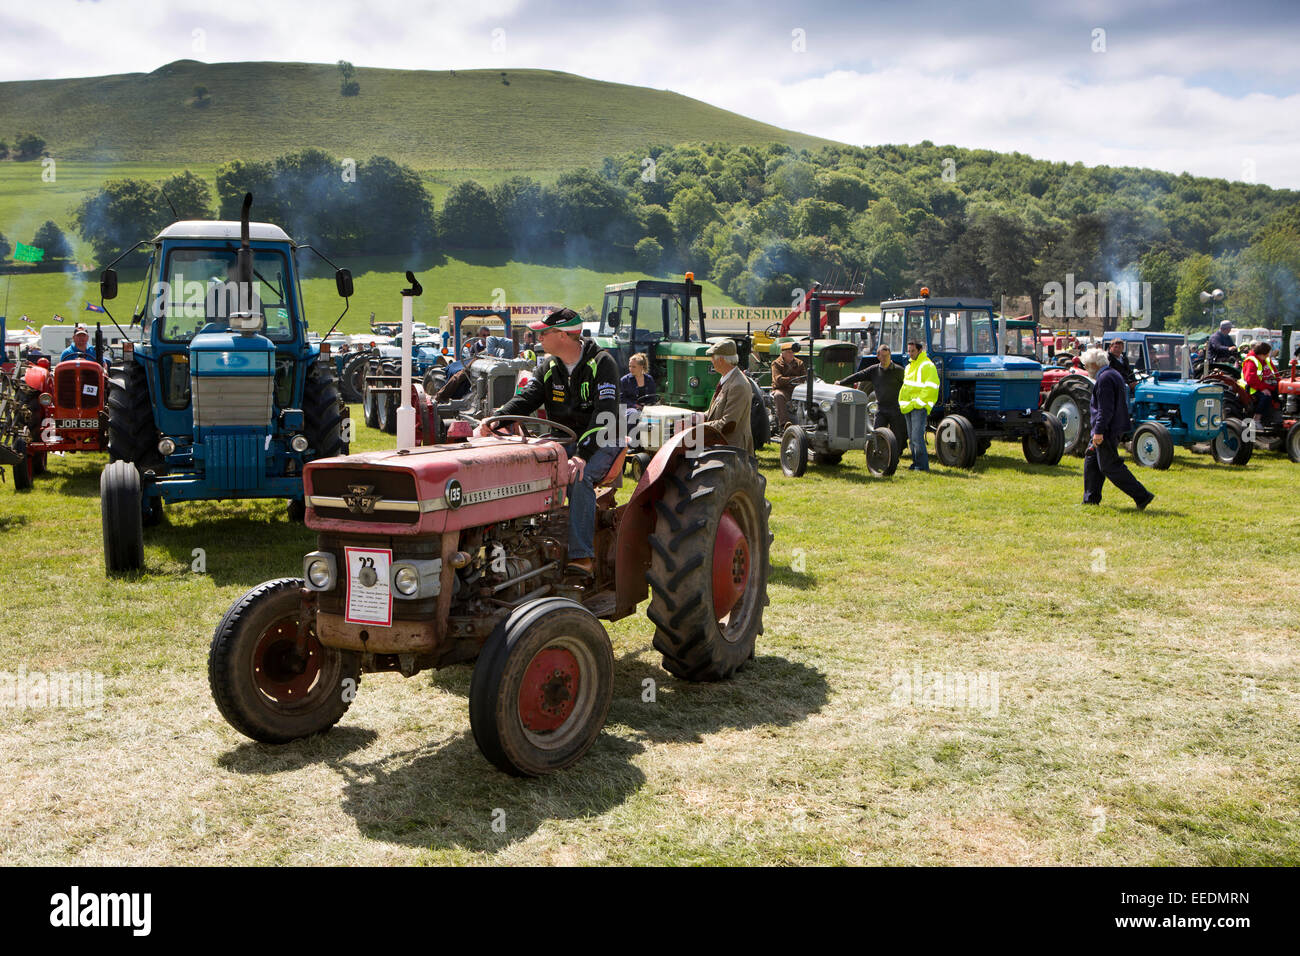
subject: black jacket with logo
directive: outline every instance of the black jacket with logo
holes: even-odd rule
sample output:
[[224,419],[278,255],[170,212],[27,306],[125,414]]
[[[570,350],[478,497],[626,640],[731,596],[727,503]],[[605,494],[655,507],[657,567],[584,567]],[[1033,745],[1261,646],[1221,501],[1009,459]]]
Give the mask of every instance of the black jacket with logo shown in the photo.
[[545,356],[539,364],[537,373],[519,393],[497,410],[500,415],[529,415],[544,405],[549,420],[572,429],[579,437],[574,455],[588,461],[599,447],[619,446],[621,417],[618,409],[619,375],[615,359],[590,340],[586,340],[579,360],[571,377],[564,363],[553,355]]

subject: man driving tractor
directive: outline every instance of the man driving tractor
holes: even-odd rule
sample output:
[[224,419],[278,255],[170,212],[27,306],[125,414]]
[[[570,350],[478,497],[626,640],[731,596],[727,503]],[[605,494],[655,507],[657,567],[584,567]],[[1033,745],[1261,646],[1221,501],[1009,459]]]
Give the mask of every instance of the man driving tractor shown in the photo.
[[[606,477],[623,447],[618,406],[619,373],[615,359],[589,339],[581,338],[582,318],[571,309],[563,308],[528,326],[538,332],[539,342],[546,352],[535,374],[521,392],[497,410],[498,415],[530,415],[544,405],[549,420],[571,429],[579,438],[566,448],[576,475],[569,487],[569,525],[567,574],[590,578],[594,566],[595,486]],[[485,437],[493,432],[481,424],[476,433]]]

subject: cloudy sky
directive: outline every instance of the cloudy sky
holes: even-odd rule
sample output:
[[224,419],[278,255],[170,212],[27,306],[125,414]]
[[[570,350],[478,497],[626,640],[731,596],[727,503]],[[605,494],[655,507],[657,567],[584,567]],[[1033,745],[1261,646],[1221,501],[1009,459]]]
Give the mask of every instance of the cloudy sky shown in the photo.
[[477,0],[467,3],[372,0],[348,3],[331,0],[171,0],[0,0],[0,81],[149,71],[174,59],[352,62],[359,66],[414,68],[551,68],[600,79],[675,91],[779,126],[859,145],[923,140],[1024,153],[1052,160],[1146,166],[1300,189],[1300,2],[1241,0],[1066,0],[1060,4],[1015,0],[993,3],[808,0],[800,3],[688,2],[681,0]]

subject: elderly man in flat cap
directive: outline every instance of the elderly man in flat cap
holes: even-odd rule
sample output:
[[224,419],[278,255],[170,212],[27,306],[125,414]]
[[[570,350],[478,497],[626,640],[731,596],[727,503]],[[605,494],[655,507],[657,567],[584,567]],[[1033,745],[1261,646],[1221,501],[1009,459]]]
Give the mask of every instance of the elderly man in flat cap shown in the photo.
[[715,390],[709,409],[703,416],[703,423],[719,431],[729,445],[742,449],[752,456],[754,451],[750,420],[753,395],[749,381],[738,366],[739,356],[735,340],[725,339],[711,346],[706,353],[721,378]]

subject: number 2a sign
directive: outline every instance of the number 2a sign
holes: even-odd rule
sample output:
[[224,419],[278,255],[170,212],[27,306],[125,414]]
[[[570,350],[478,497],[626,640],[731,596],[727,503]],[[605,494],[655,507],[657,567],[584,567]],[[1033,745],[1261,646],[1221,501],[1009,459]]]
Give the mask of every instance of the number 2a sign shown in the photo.
[[390,583],[392,549],[369,549],[348,547],[344,549],[348,576],[345,619],[346,623],[385,626],[392,626],[392,597]]

